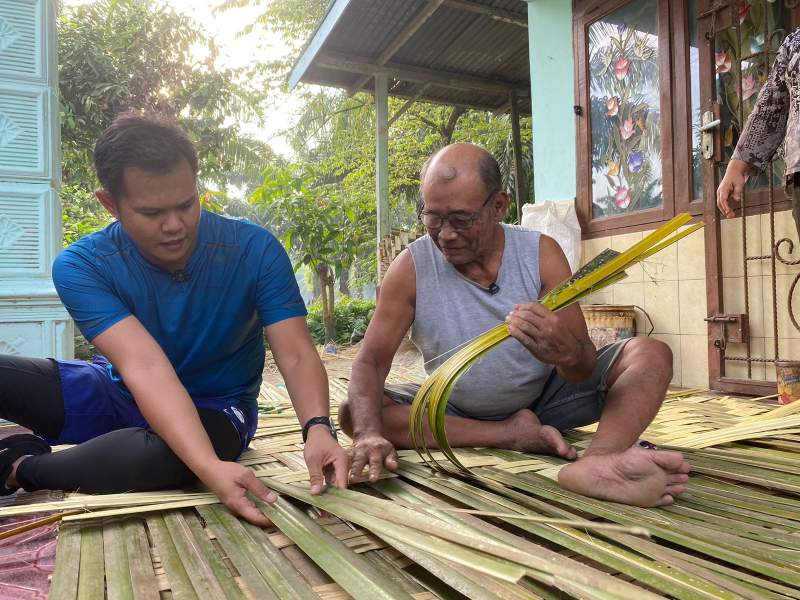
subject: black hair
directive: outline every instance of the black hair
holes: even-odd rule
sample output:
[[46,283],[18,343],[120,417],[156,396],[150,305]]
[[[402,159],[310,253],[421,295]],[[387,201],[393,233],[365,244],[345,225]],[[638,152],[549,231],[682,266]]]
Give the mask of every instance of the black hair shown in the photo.
[[124,172],[127,167],[133,167],[152,173],[168,173],[183,160],[187,161],[194,175],[198,173],[198,155],[194,144],[177,124],[166,116],[160,114],[129,111],[118,115],[112,123],[100,136],[95,145],[94,160],[98,178],[106,191],[115,199],[119,199],[124,190]]

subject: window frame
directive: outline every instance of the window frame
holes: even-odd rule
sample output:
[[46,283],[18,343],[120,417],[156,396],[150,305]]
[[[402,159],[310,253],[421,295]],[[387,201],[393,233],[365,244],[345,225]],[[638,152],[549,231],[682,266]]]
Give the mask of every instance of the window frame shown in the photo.
[[[588,29],[592,24],[625,5],[639,0],[573,0],[573,47],[575,62],[575,106],[580,109],[576,129],[576,208],[582,228],[584,239],[652,229],[678,213],[689,212],[696,216],[715,210],[715,189],[709,191],[707,181],[719,182],[714,171],[719,166],[719,162],[703,160],[701,172],[704,180],[701,198],[693,199],[691,73],[689,42],[689,19],[696,19],[699,45],[709,21],[688,13],[688,0],[658,0],[659,21],[659,96],[662,124],[662,207],[617,216],[594,218],[592,213],[591,156],[591,114],[589,98],[588,47]],[[718,113],[717,104],[708,100],[711,84],[705,80],[712,71],[713,53],[700,44],[699,49],[701,111],[710,110]],[[766,187],[748,193],[747,215],[770,212],[770,193]],[[772,200],[775,212],[790,208],[790,202],[782,192],[782,186],[775,185]],[[793,28],[800,24],[800,7],[789,8]],[[714,130],[714,143],[718,153],[722,142],[721,130]],[[701,13],[709,8],[710,0],[699,0],[698,9]]]

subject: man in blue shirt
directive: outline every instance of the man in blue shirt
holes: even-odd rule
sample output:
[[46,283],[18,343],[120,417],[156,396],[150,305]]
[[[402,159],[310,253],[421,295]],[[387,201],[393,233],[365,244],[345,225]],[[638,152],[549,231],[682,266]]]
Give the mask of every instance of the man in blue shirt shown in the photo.
[[[101,136],[95,148],[95,163],[102,188],[96,197],[118,221],[68,247],[54,263],[53,277],[58,293],[82,333],[103,353],[91,363],[0,356],[0,416],[32,429],[38,436],[22,435],[0,440],[0,491],[58,489],[97,493],[150,490],[181,485],[200,478],[232,512],[258,525],[269,522],[246,496],[248,490],[267,502],[276,499],[249,470],[234,461],[248,445],[257,427],[256,405],[264,362],[264,334],[283,376],[303,430],[312,493],[320,493],[325,480],[344,488],[347,482],[348,456],[336,441],[329,410],[327,377],[305,324],[305,308],[286,252],[272,235],[261,227],[201,211],[197,186],[198,161],[195,147],[177,127],[159,117],[130,114],[120,116]],[[50,444],[78,444],[62,452],[50,453]]]

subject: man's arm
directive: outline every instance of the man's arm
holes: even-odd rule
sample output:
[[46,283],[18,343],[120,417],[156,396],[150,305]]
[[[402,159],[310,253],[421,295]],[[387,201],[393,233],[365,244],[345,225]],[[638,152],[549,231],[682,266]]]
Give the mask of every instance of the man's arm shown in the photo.
[[265,488],[250,469],[233,462],[221,461],[216,454],[189,395],[181,383],[168,359],[158,344],[135,317],[128,316],[95,337],[92,342],[113,363],[131,392],[140,411],[151,427],[168,445],[172,450],[220,499],[232,512],[257,525],[267,526],[269,522],[246,495],[248,490],[266,502],[275,502],[276,496]]
[[[553,364],[565,380],[574,382],[584,380],[592,374],[596,363],[596,352],[589,336],[582,313],[578,305],[574,304],[560,310],[556,313],[537,303],[516,306],[507,318],[510,334],[527,348],[535,358],[546,364]],[[569,264],[559,244],[548,236],[540,235],[539,262],[541,286],[540,297],[571,276]]]
[[412,256],[408,250],[404,250],[390,266],[382,282],[376,310],[353,365],[348,395],[348,403],[353,432],[353,452],[352,475],[359,476],[365,465],[369,465],[370,480],[376,480],[383,466],[392,470],[397,467],[394,448],[383,436],[381,410],[384,394],[384,383],[391,367],[393,357],[414,319],[416,292],[416,278]]
[[789,58],[788,45],[793,35],[789,35],[779,49],[768,79],[760,91],[755,107],[749,116],[739,138],[735,151],[717,190],[717,204],[720,211],[727,217],[734,217],[734,212],[729,202],[732,195],[734,201],[740,203],[747,178],[750,174],[765,167],[783,141],[785,136],[790,104],[790,93],[785,80]]
[[[299,421],[302,426],[311,418],[319,416],[329,416],[329,391],[327,375],[311,338],[304,317],[294,317],[266,326],[265,331],[272,352],[285,383]],[[309,429],[304,454],[310,477],[311,494],[319,494],[322,490],[324,481],[335,482],[336,486],[342,488],[347,486],[349,463],[348,456],[325,427],[316,424]]]

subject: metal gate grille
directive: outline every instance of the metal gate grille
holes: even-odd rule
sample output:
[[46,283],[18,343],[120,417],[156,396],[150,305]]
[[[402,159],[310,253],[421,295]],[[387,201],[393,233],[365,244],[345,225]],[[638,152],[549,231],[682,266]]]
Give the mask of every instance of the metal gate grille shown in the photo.
[[785,227],[788,205],[784,189],[783,161],[777,154],[765,171],[749,178],[736,225],[722,223],[716,208],[715,193],[742,129],[766,80],[780,44],[793,25],[800,0],[716,0],[700,3],[698,15],[701,59],[700,80],[705,128],[703,173],[705,202],[709,340],[709,373],[712,387],[728,392],[766,394],[775,393],[773,363],[780,358],[800,358],[786,341],[800,334],[800,329],[792,307],[792,298],[800,276],[800,259],[790,257],[797,248],[797,233]]

